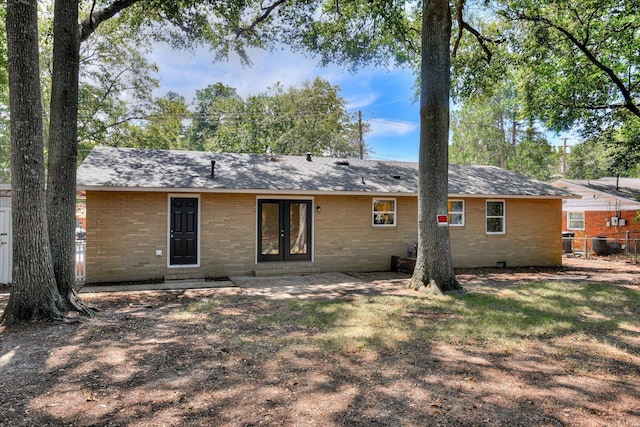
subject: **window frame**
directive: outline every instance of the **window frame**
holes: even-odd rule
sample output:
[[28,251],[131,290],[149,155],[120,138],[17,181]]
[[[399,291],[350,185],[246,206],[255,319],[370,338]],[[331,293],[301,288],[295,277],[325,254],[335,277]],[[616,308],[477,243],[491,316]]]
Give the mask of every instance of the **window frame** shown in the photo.
[[[465,201],[460,199],[450,199],[452,200],[448,200],[448,223],[450,227],[464,227],[465,225]],[[455,211],[449,210],[449,208],[454,202],[458,202],[462,204],[462,210],[460,211]],[[458,224],[452,223],[451,218],[452,218],[452,214],[459,214],[461,217],[461,223]]]
[[[567,219],[567,230],[584,231],[585,229],[585,214],[582,210],[582,212],[567,212],[567,216],[566,221]],[[573,214],[578,214],[582,215],[582,226],[581,228],[577,227],[572,227],[571,215]]]
[[[372,222],[372,226],[378,228],[391,228],[397,226],[397,199],[389,197],[377,197],[372,199],[372,214],[371,218]],[[376,223],[376,213],[381,214],[393,214],[393,223],[389,224],[381,223]],[[376,202],[385,202],[389,201],[393,203],[393,211],[376,211],[375,208]]]
[[[485,231],[487,235],[502,235],[506,234],[506,204],[505,200],[495,199],[490,199],[485,201]],[[502,216],[488,216],[488,207],[489,203],[502,203]],[[502,218],[502,227],[501,231],[489,231],[488,226],[488,220],[491,218]]]

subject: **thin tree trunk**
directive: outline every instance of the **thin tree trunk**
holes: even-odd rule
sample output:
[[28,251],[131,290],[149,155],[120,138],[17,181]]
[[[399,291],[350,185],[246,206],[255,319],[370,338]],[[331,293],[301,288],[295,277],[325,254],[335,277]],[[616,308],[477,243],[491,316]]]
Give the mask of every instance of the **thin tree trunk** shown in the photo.
[[451,15],[448,0],[425,0],[423,4],[420,116],[421,125],[419,163],[418,223],[418,251],[415,270],[409,286],[413,289],[426,289],[437,294],[462,289],[455,277],[451,254],[449,230],[448,226],[437,226],[437,216],[448,214],[448,156],[449,122],[450,60]]
[[507,154],[504,146],[508,144],[506,135],[505,124],[505,115],[503,111],[498,112],[499,117],[498,119],[499,125],[500,139],[499,143],[500,151],[500,160],[499,158],[500,165],[499,165],[501,169],[506,169],[506,164]]
[[45,186],[44,147],[40,85],[37,9],[37,0],[7,0],[7,29],[9,72],[12,182],[13,260],[13,284],[11,294],[1,320],[6,324],[27,321],[64,318],[60,308],[61,299],[55,282],[49,245],[45,204]]
[[83,304],[74,290],[75,280],[75,230],[77,139],[79,50],[78,0],[56,0],[54,6],[54,35],[52,89],[50,105],[50,119],[48,153],[47,208],[49,238],[57,287],[68,308],[92,316],[92,311]]

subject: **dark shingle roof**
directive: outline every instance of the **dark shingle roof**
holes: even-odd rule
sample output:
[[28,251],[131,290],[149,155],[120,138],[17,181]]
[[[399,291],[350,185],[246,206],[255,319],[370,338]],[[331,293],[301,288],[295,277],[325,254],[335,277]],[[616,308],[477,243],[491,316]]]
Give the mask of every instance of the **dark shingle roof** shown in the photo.
[[563,181],[579,185],[619,197],[635,201],[640,201],[640,178],[626,178],[604,177],[596,180],[563,180]]
[[[275,192],[321,192],[395,194],[418,194],[418,163],[409,162],[313,157],[310,162],[303,156],[289,156],[254,154],[218,153],[165,150],[95,147],[78,169],[77,182],[79,189],[96,189],[106,187],[113,189],[159,190],[174,189],[197,191],[229,191],[248,190]],[[564,197],[571,194],[564,190],[493,166],[473,166],[451,165],[449,169],[449,195],[533,196]],[[215,177],[211,176],[211,161],[215,161]]]

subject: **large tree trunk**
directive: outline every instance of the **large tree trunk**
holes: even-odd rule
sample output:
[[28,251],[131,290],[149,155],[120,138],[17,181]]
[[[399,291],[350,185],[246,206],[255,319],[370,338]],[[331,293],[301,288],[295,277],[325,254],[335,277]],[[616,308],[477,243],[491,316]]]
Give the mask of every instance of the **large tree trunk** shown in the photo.
[[451,17],[448,0],[425,0],[423,4],[421,85],[420,112],[421,129],[420,136],[418,213],[418,251],[415,269],[409,286],[413,289],[426,289],[436,293],[440,293],[462,289],[456,279],[452,261],[449,230],[448,226],[438,226],[437,215],[448,215],[448,155],[449,121],[450,63],[450,47]]
[[75,230],[77,147],[78,147],[77,134],[79,55],[80,42],[90,36],[104,20],[110,19],[123,9],[136,3],[140,0],[121,0],[114,2],[103,10],[95,11],[79,25],[78,20],[78,0],[56,0],[54,8],[54,39],[52,85],[48,154],[47,199],[47,210],[49,222],[49,238],[57,287],[68,309],[75,310],[92,317],[95,310],[86,306],[79,298],[74,289],[75,279]]
[[50,105],[50,120],[48,153],[47,212],[50,244],[56,281],[59,292],[67,304],[67,309],[77,310],[91,316],[93,312],[81,302],[74,289],[75,281],[75,231],[77,138],[79,47],[78,0],[56,0],[54,7],[54,35],[52,89]]
[[47,221],[45,207],[45,180],[39,62],[37,0],[7,0],[7,28],[9,71],[12,184],[13,259],[13,285],[10,297],[1,320],[6,324],[24,321],[34,321],[46,319],[63,319],[63,313],[59,310],[61,299],[56,286],[48,240]]

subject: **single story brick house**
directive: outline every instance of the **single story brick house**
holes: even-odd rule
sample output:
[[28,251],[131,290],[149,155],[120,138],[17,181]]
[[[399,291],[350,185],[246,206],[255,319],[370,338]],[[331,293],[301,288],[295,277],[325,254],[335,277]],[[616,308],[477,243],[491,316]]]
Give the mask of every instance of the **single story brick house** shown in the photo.
[[[86,192],[87,238],[87,283],[157,279],[204,278],[254,274],[258,275],[332,271],[376,271],[389,270],[391,255],[405,256],[417,239],[417,218],[418,164],[408,162],[312,157],[95,147],[78,170],[78,190]],[[561,236],[562,199],[571,195],[565,190],[494,167],[451,165],[449,175],[449,217],[454,265],[458,267],[496,266],[499,261],[511,266],[557,266],[562,264]]]
[[583,250],[584,244],[580,239],[592,237],[603,236],[609,239],[624,241],[629,237],[638,238],[638,224],[634,221],[640,211],[640,178],[630,178],[606,177],[595,180],[567,180],[563,179],[554,181],[552,185],[578,195],[578,198],[564,199],[562,207],[562,225],[563,231],[573,234],[575,238],[574,249]]

